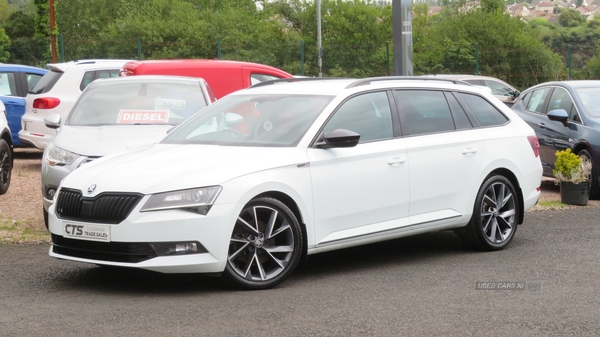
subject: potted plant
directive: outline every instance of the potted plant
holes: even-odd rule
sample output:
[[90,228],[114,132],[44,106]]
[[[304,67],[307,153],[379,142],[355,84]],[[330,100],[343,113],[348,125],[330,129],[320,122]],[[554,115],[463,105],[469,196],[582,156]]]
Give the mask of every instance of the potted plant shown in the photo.
[[558,184],[560,184],[561,200],[562,203],[576,205],[587,205],[589,197],[589,180],[592,164],[587,160],[580,157],[567,148],[567,149],[556,152],[556,159],[553,172]]

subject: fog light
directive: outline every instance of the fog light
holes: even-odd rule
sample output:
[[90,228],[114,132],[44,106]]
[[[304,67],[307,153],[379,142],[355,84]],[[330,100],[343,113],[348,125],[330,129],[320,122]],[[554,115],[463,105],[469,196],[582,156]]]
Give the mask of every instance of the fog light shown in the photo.
[[208,252],[201,244],[197,242],[168,242],[166,243],[149,243],[158,256],[164,256],[181,255],[194,254],[199,254]]
[[48,188],[47,193],[47,194],[49,198],[49,199],[53,199],[56,193],[56,188]]

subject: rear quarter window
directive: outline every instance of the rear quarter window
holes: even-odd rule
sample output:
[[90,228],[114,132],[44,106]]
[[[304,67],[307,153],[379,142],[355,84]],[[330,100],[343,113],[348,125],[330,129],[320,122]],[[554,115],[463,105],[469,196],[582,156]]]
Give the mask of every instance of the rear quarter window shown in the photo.
[[503,114],[493,105],[483,98],[477,95],[462,93],[457,93],[457,96],[461,98],[466,104],[472,112],[474,116],[481,126],[496,126],[505,124],[509,119]]

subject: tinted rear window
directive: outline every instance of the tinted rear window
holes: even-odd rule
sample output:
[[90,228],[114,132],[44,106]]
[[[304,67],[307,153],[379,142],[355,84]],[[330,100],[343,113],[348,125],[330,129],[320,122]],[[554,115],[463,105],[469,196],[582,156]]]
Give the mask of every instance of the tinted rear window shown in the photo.
[[37,94],[45,93],[51,90],[56,83],[63,74],[62,72],[49,71],[44,75],[34,87],[30,93]]

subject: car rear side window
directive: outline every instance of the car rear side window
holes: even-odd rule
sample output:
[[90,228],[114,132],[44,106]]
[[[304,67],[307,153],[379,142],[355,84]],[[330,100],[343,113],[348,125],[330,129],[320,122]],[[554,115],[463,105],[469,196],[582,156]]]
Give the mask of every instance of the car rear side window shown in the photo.
[[5,96],[17,96],[16,84],[15,79],[14,73],[10,72],[0,72],[0,95]]
[[490,126],[501,125],[505,124],[508,120],[508,118],[502,114],[499,110],[486,100],[483,98],[477,95],[462,93],[457,93],[458,96],[466,103],[481,126]]
[[451,108],[457,130],[461,130],[468,129],[472,128],[472,125],[465,112],[456,99],[452,94],[446,92],[446,97]]
[[42,77],[42,75],[27,73],[26,76],[27,83],[28,87],[28,91],[31,91],[35,87]]
[[36,94],[48,93],[62,76],[64,72],[49,71],[40,79],[31,91],[31,93]]
[[407,136],[450,131],[456,130],[453,117],[450,108],[443,92],[437,91],[403,90],[401,91],[395,91],[394,94],[401,116],[401,121],[403,134]]
[[250,75],[250,79],[251,85],[252,85],[266,81],[280,79],[280,77],[278,77],[271,75],[255,73],[254,73]]
[[119,77],[119,69],[105,69],[99,70],[89,71],[85,72],[80,85],[80,90],[82,91],[91,83],[95,80],[100,78],[104,78]]

